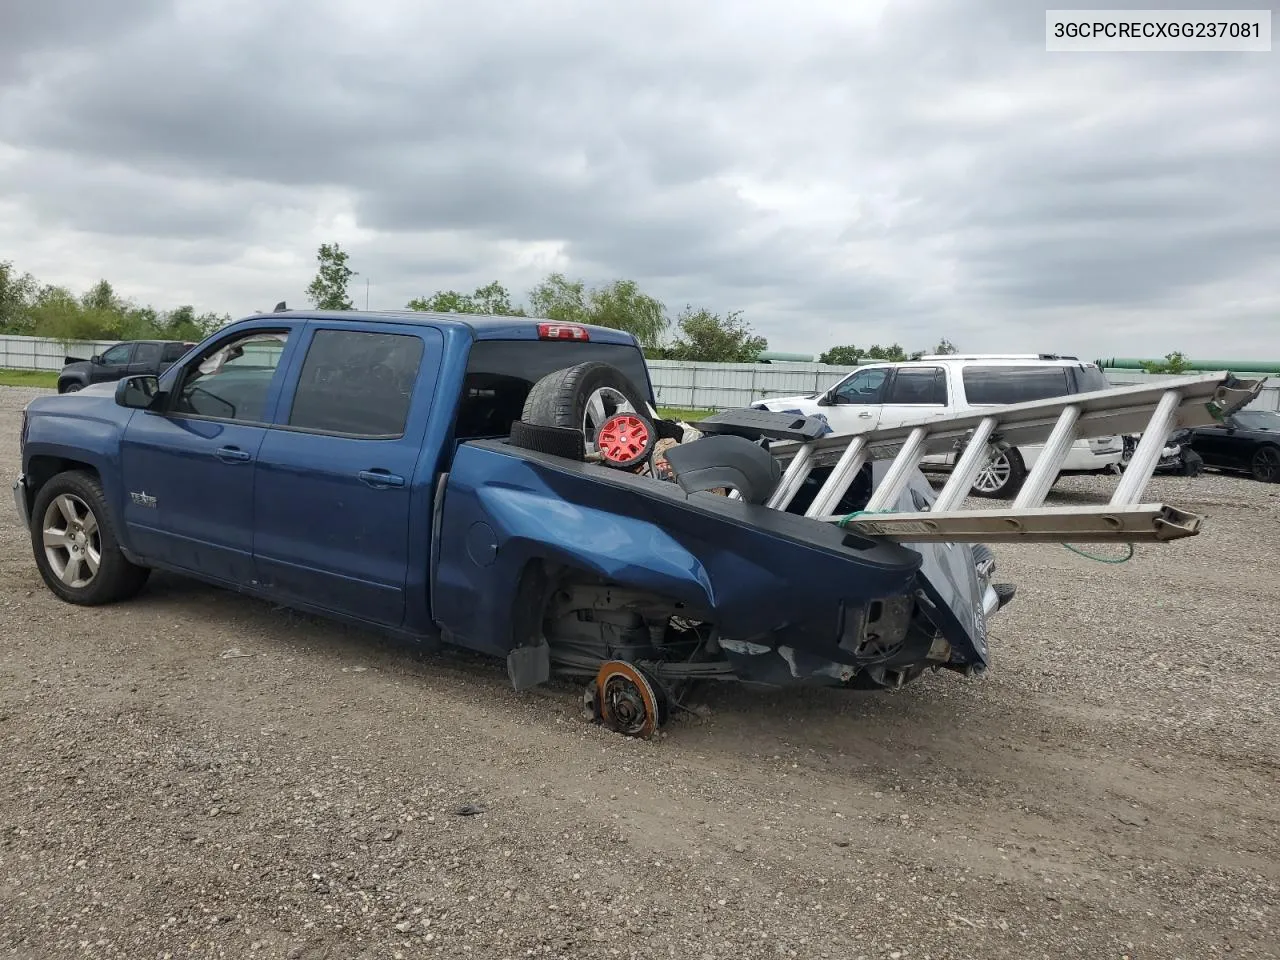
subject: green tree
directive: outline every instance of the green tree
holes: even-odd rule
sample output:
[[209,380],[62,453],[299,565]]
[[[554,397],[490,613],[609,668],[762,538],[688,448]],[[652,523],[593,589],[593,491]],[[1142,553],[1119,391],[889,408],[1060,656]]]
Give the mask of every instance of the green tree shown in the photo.
[[856,365],[858,361],[865,356],[865,351],[854,345],[846,345],[833,347],[822,353],[819,357],[819,362],[823,364],[849,366]]
[[633,280],[616,280],[606,286],[591,290],[588,296],[588,322],[601,326],[625,331],[633,335],[643,348],[657,348],[670,323],[664,305],[654,297],[641,292]]
[[866,351],[866,358],[882,361],[897,362],[907,361],[908,355],[898,343],[894,343],[886,347],[874,345]]
[[939,342],[934,348],[933,353],[937,355],[952,355],[958,353],[958,348],[948,339],[944,337]]
[[495,281],[477,289],[470,295],[451,290],[434,292],[430,297],[412,299],[407,305],[408,309],[421,311],[502,316],[525,316],[524,310],[512,304],[509,292],[503,285]]
[[199,342],[218,329],[231,321],[231,317],[210,312],[197,315],[193,306],[184,305],[160,315],[155,325],[161,337],[168,339]]
[[61,341],[107,339],[111,334],[104,326],[104,318],[100,315],[85,309],[82,300],[65,287],[46,285],[38,291],[31,309],[32,333],[37,336],[53,338]]
[[9,262],[0,263],[0,332],[48,337],[64,343],[83,340],[162,339],[198,340],[231,321],[230,315],[211,313],[197,314],[192,306],[182,306],[162,313],[150,305],[141,305],[119,295],[109,281],[101,279],[79,297],[64,286],[39,285],[29,273],[17,278]]
[[525,316],[525,311],[520,307],[513,304],[508,290],[500,283],[495,281],[476,289],[472,296],[472,301],[478,308],[477,312],[488,315],[497,316]]
[[1145,361],[1141,364],[1146,373],[1153,374],[1177,374],[1185,372],[1190,369],[1191,364],[1187,357],[1178,350],[1165,355],[1164,359],[1160,361]]
[[359,274],[348,266],[349,253],[341,250],[338,244],[321,244],[317,251],[318,270],[316,276],[308,287],[306,292],[308,297],[317,309],[332,310],[353,310],[353,303],[348,294],[348,286],[351,278]]
[[768,346],[767,340],[754,334],[742,316],[742,311],[734,311],[722,316],[704,308],[694,309],[689,305],[680,315],[677,321],[677,334],[675,340],[661,352],[669,359],[706,362],[734,362],[745,363],[756,362]]
[[530,313],[534,316],[567,323],[589,323],[586,289],[582,281],[570,281],[561,273],[553,272],[529,292]]
[[561,322],[592,324],[625,331],[633,335],[642,346],[651,351],[658,351],[663,336],[670,324],[664,304],[650,295],[643,293],[634,281],[618,279],[600,287],[588,289],[583,281],[569,279],[560,273],[551,273],[529,292],[530,314]]
[[0,332],[21,335],[30,335],[33,322],[31,311],[38,292],[38,283],[30,273],[17,274],[11,261],[0,261]]
[[101,279],[81,297],[81,305],[87,311],[97,311],[123,313],[127,306],[116,294],[111,284],[106,279]]

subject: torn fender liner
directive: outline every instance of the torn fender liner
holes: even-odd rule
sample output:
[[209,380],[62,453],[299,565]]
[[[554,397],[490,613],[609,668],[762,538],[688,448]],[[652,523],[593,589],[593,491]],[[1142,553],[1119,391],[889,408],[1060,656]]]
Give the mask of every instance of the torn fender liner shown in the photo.
[[728,487],[738,490],[747,503],[763,504],[777,487],[781,477],[781,467],[770,453],[748,440],[735,435],[715,435],[669,448],[664,454],[675,474],[676,482],[688,493]]
[[551,675],[550,646],[544,642],[533,646],[522,646],[514,649],[507,655],[507,666],[509,677],[515,691],[523,691],[547,682]]

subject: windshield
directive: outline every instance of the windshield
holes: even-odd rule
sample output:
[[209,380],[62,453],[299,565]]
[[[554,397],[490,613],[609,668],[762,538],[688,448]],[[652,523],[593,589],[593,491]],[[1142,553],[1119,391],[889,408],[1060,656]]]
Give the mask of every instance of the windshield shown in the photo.
[[1244,429],[1273,431],[1280,432],[1280,413],[1265,411],[1243,411],[1235,415],[1234,419],[1239,427]]
[[461,440],[509,436],[512,423],[520,419],[526,398],[533,385],[544,376],[557,370],[589,361],[602,361],[618,368],[632,381],[638,392],[652,403],[653,399],[647,368],[641,350],[631,345],[542,340],[476,341],[472,346],[456,424],[456,437]]

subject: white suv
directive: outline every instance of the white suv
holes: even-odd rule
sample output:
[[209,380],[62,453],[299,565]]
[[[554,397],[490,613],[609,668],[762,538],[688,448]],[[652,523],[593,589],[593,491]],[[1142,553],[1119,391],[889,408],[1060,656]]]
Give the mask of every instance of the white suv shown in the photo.
[[[823,416],[836,434],[857,433],[941,414],[980,410],[983,406],[1009,404],[1107,389],[1110,385],[1096,364],[1080,362],[1077,358],[1050,354],[952,355],[929,355],[914,361],[873,363],[862,366],[822,394],[752,401],[752,408]],[[1007,498],[1016,495],[1043,446],[1013,447],[993,458],[974,483],[973,492],[979,496]],[[1076,440],[1065,462],[1061,473],[1118,473],[1124,450],[1121,436]],[[947,468],[954,464],[957,453],[926,456],[922,467]]]

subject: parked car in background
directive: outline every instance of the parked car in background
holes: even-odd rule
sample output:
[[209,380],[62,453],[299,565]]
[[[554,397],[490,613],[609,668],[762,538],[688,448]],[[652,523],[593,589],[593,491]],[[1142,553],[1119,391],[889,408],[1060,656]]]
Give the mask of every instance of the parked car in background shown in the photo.
[[1205,465],[1223,470],[1246,472],[1260,482],[1280,482],[1280,412],[1246,409],[1226,418],[1223,424],[1210,427],[1198,427],[1191,430],[1190,444],[1192,449],[1203,458]]
[[57,393],[73,393],[95,383],[118,381],[130,375],[158,375],[182,357],[196,343],[181,341],[157,340],[138,340],[117,343],[101,354],[96,354],[87,360],[68,356],[64,358],[65,366],[58,376]]
[[[1157,474],[1171,474],[1192,477],[1203,473],[1204,463],[1202,457],[1191,448],[1192,431],[1188,429],[1171,432],[1156,467]],[[1123,468],[1127,467],[1141,438],[1141,434],[1126,434],[1123,438],[1124,451],[1121,464]]]
[[[863,432],[923,418],[933,413],[943,414],[1109,389],[1109,383],[1096,364],[1054,354],[929,355],[915,361],[867,364],[821,394],[753,401],[752,408],[823,416],[836,434]],[[973,492],[978,496],[1004,498],[1015,496],[1043,448],[1039,445],[1010,448],[996,455],[974,483]],[[1118,472],[1125,449],[1121,436],[1076,440],[1063,466],[1062,474]],[[958,453],[927,456],[921,466],[934,469],[954,466]]]

